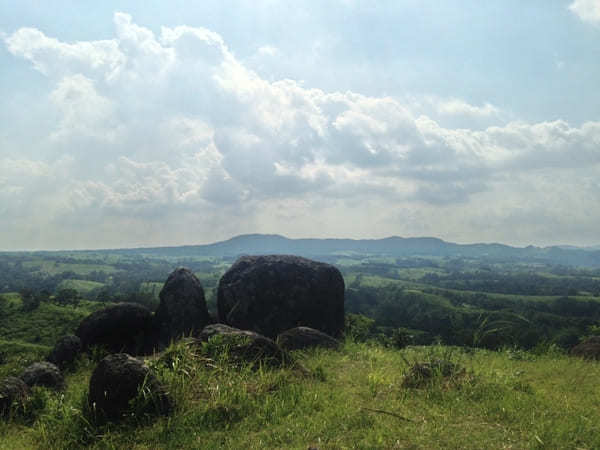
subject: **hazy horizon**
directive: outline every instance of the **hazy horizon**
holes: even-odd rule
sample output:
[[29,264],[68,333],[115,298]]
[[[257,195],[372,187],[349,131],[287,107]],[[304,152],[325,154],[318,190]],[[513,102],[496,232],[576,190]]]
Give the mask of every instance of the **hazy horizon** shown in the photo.
[[278,234],[293,237],[369,239],[430,236],[457,243],[496,242],[514,246],[599,245],[600,211],[600,0],[508,1],[382,1],[370,6],[354,0],[307,1],[299,5],[267,0],[152,3],[108,1],[93,5],[63,1],[44,3],[0,1],[0,250],[100,249],[192,245],[221,241],[245,233]]
[[[89,252],[104,250],[110,251],[115,250],[139,249],[150,248],[170,248],[172,247],[201,246],[217,244],[238,238],[242,238],[251,236],[272,237],[280,237],[290,240],[355,240],[353,241],[366,240],[375,241],[393,238],[410,239],[441,239],[435,236],[404,236],[392,235],[374,238],[330,237],[326,238],[311,236],[290,237],[280,233],[248,233],[231,236],[221,240],[202,242],[192,242],[173,245],[152,245],[109,247],[51,248],[43,249],[28,248],[8,250],[0,248],[0,252],[50,252],[91,251]],[[516,248],[524,248],[529,245],[513,245],[494,241],[484,242],[480,241],[476,242],[460,242],[445,240],[442,239],[445,243],[464,245],[475,244],[498,244]],[[579,249],[600,250],[600,245],[580,246],[574,246],[565,242],[564,244],[554,244],[550,246],[534,246],[539,248],[556,247],[570,247]]]

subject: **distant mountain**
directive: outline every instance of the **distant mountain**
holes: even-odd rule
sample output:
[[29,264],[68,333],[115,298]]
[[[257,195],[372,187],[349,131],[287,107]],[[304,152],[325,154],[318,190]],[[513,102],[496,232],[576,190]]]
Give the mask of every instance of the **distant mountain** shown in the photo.
[[458,244],[431,237],[405,238],[395,236],[382,239],[291,239],[280,235],[248,234],[237,236],[227,240],[206,245],[129,249],[117,250],[117,252],[182,258],[202,256],[223,257],[235,257],[245,254],[294,254],[309,257],[323,257],[346,253],[361,255],[377,255],[397,257],[430,257],[469,258],[536,263],[534,262],[589,267],[600,267],[600,249],[557,246],[540,248],[535,246],[517,247],[494,243]]

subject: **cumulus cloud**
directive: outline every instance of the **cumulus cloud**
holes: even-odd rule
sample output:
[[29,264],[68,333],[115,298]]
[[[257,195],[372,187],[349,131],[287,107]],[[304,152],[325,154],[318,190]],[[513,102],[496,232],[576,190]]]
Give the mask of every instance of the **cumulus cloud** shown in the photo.
[[569,10],[579,17],[579,19],[585,22],[595,25],[600,25],[600,2],[597,0],[574,0],[569,6]]
[[[127,13],[114,14],[115,37],[111,40],[66,43],[31,28],[20,29],[3,40],[10,53],[27,60],[53,82],[47,100],[58,116],[46,140],[55,153],[39,160],[0,160],[0,183],[4,215],[21,216],[44,200],[44,213],[30,222],[49,230],[45,237],[61,243],[59,229],[81,228],[83,217],[91,218],[84,226],[100,230],[81,246],[102,246],[209,241],[240,232],[261,231],[297,232],[301,234],[361,235],[412,234],[429,229],[413,221],[395,222],[396,210],[411,211],[410,217],[426,216],[450,224],[460,218],[444,219],[442,215],[469,208],[475,225],[489,199],[503,196],[506,185],[523,186],[526,171],[551,174],[600,165],[600,122],[589,122],[577,127],[560,120],[535,124],[501,121],[502,112],[492,104],[472,105],[462,99],[425,98],[423,107],[391,97],[371,97],[352,92],[330,92],[307,88],[296,80],[266,80],[234,56],[221,36],[207,29],[184,26],[162,28],[159,35],[135,23]],[[494,126],[453,128],[443,124],[443,116],[499,121]],[[20,222],[15,220],[3,226],[6,233],[16,233]],[[279,50],[265,46],[258,53],[270,57]],[[580,189],[575,183],[564,184],[574,197]],[[178,237],[165,238],[165,227],[172,227]],[[93,224],[108,217],[115,226]],[[543,209],[552,199],[537,196]],[[22,234],[24,248],[34,231]],[[458,224],[450,236],[460,236]],[[94,245],[88,242],[96,237],[102,239]],[[382,231],[373,230],[374,223],[380,224]],[[587,195],[599,195],[592,188]]]
[[22,28],[5,39],[7,50],[14,55],[22,57],[30,61],[35,69],[46,75],[56,77],[77,73],[82,71],[102,74],[108,80],[114,77],[125,62],[125,55],[119,50],[117,40],[108,40],[87,42],[65,43],[53,38],[47,37],[42,31],[32,28]]
[[476,117],[487,117],[494,116],[499,114],[499,109],[489,103],[486,103],[482,106],[475,106],[469,104],[463,100],[457,99],[452,99],[444,101],[437,101],[436,108],[438,113],[444,115],[460,115]]
[[68,139],[74,135],[79,135],[89,136],[110,141],[114,139],[116,125],[110,123],[113,116],[113,101],[98,94],[93,81],[81,74],[64,77],[58,84],[55,90],[51,92],[50,99],[59,111],[62,117],[55,132],[50,136],[55,139]]

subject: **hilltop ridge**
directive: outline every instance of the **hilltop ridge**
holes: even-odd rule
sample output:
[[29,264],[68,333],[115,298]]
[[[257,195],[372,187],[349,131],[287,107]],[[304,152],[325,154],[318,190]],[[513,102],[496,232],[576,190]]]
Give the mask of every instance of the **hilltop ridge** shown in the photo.
[[243,234],[226,240],[204,245],[190,245],[109,250],[100,250],[129,254],[138,254],[150,256],[190,257],[199,255],[219,257],[235,257],[245,254],[293,254],[309,257],[320,257],[346,253],[355,254],[385,255],[395,257],[407,257],[412,256],[435,257],[493,259],[504,261],[519,261],[531,263],[546,263],[587,267],[600,267],[600,250],[593,248],[584,248],[565,246],[538,247],[534,246],[516,247],[498,243],[485,243],[463,244],[448,242],[435,237],[413,237],[407,238],[396,236],[378,239],[308,238],[290,238],[277,234]]

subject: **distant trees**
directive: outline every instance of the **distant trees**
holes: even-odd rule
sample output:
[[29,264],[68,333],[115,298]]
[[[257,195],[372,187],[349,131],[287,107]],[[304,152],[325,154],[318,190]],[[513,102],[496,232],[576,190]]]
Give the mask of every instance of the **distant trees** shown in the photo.
[[34,310],[39,306],[40,302],[38,297],[34,293],[31,289],[24,288],[19,291],[22,303],[22,310],[27,312]]
[[[370,337],[387,336],[386,341],[396,346],[413,341],[407,337],[418,335],[414,331],[426,332],[428,336],[441,338],[446,344],[461,345],[474,345],[494,349],[506,346],[517,346],[523,348],[531,348],[543,342],[554,343],[563,348],[568,348],[577,343],[580,337],[585,335],[591,325],[600,322],[600,302],[564,296],[549,300],[538,300],[515,296],[504,296],[475,292],[468,292],[436,288],[408,289],[392,284],[378,286],[360,285],[352,282],[346,292],[346,311],[351,315],[350,327],[367,331],[367,327],[358,327],[357,316],[365,315],[374,321],[369,328]],[[412,332],[398,331],[404,329],[413,330]]]
[[55,302],[62,305],[66,305],[77,306],[81,300],[81,296],[79,292],[75,289],[71,288],[62,288],[56,293],[54,298]]
[[358,342],[364,342],[372,336],[375,330],[375,320],[361,314],[355,314],[349,313],[345,315],[345,335]]
[[575,276],[554,277],[528,272],[502,272],[491,270],[476,269],[476,270],[454,271],[444,274],[430,272],[421,277],[421,282],[444,288],[492,293],[498,293],[518,295],[545,295],[574,296],[582,292],[588,292],[595,295],[600,293],[600,280],[596,277],[579,275]]

